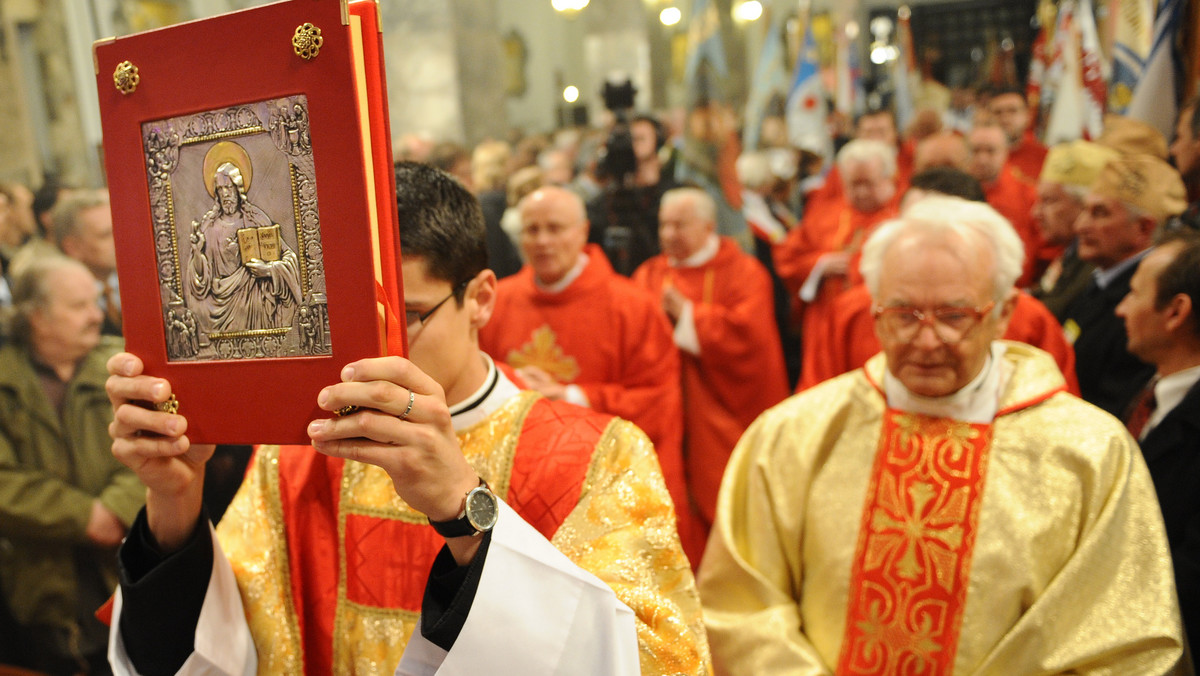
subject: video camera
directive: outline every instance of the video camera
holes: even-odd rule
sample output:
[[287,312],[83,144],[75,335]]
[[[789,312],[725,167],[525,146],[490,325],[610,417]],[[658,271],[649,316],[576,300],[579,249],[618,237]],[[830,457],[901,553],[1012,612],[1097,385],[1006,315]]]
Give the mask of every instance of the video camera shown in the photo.
[[602,93],[605,107],[615,115],[615,124],[604,146],[598,164],[599,175],[603,178],[611,178],[619,185],[623,185],[632,180],[637,168],[637,162],[634,152],[629,123],[629,111],[633,109],[636,90],[630,79],[626,78],[623,82],[615,81],[606,81]]

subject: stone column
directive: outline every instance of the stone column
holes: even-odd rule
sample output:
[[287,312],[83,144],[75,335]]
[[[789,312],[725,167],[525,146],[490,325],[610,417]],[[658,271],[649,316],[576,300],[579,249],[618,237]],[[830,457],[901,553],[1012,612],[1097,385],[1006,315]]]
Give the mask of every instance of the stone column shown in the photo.
[[[628,76],[636,88],[635,110],[643,111],[652,109],[653,100],[650,48],[646,26],[646,11],[641,0],[607,0],[603,2],[594,1],[580,13],[585,23],[584,53],[590,80],[595,91],[599,91],[607,80],[617,73]],[[600,120],[604,110],[603,101],[596,97],[590,111],[593,120]]]
[[424,133],[437,140],[452,140],[471,145],[487,137],[503,137],[507,127],[504,105],[501,40],[497,31],[495,0],[449,0],[441,3],[424,0],[392,0],[382,5],[386,73],[393,141],[407,133]]

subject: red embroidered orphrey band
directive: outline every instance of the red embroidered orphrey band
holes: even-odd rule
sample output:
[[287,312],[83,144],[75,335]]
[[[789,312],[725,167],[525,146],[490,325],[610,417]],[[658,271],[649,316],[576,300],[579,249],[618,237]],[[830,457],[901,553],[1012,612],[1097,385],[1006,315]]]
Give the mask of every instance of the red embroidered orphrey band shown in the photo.
[[952,673],[959,636],[991,438],[991,426],[887,411],[865,503],[850,584],[846,623],[837,674],[919,674],[933,676]]

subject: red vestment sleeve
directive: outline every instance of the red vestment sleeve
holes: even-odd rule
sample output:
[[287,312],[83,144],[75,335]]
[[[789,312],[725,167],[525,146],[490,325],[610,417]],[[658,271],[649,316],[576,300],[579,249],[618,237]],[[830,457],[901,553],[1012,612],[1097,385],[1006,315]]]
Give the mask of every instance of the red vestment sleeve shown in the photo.
[[1072,346],[1067,341],[1061,326],[1053,314],[1039,301],[1023,291],[1018,294],[1008,329],[1003,336],[1007,339],[1023,342],[1048,352],[1053,357],[1063,374],[1067,384],[1068,391],[1078,396],[1080,392],[1075,369],[1075,357]]
[[986,191],[988,203],[1010,222],[1025,247],[1025,257],[1022,274],[1015,285],[1022,289],[1032,285],[1044,265],[1039,263],[1039,257],[1044,245],[1044,240],[1032,217],[1032,207],[1036,199],[1036,186],[1018,178],[1009,167],[1005,167],[996,182]]
[[821,255],[837,248],[832,241],[836,232],[839,216],[843,208],[840,199],[835,201],[823,201],[820,207],[807,210],[799,226],[792,229],[782,243],[772,249],[776,272],[790,293],[795,296],[812,271]]
[[637,424],[654,442],[669,490],[677,501],[683,494],[682,443],[682,398],[680,388],[680,361],[669,324],[664,314],[647,300],[629,298],[619,303],[627,309],[622,319],[627,324],[620,333],[622,359],[615,365],[618,370],[615,380],[582,382],[577,383],[589,400],[591,408],[618,416]]
[[804,364],[796,390],[798,392],[824,381],[862,366],[872,356],[880,351],[880,344],[874,330],[874,322],[871,312],[872,300],[865,286],[860,284],[853,287],[838,296],[836,303],[832,304],[829,330],[826,337],[817,348],[819,352]]

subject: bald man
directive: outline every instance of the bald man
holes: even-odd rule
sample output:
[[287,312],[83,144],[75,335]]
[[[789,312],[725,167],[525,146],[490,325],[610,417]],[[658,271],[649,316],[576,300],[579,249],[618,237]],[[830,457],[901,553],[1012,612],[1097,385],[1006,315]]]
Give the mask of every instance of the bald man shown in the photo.
[[614,271],[600,245],[588,244],[588,223],[582,201],[572,191],[548,185],[526,196],[518,205],[521,220],[520,245],[527,264],[515,275],[499,281],[494,317],[480,332],[480,347],[495,359],[512,367],[525,385],[554,400],[562,400],[627,419],[645,431],[655,445],[669,489],[681,516],[687,503],[682,470],[682,398],[680,386],[680,362],[670,326],[655,297]]
[[1032,284],[1044,267],[1043,258],[1047,260],[1056,256],[1057,252],[1042,254],[1043,241],[1033,221],[1031,207],[1037,196],[1036,186],[1018,176],[1009,163],[1009,142],[1005,129],[997,125],[985,125],[974,128],[967,138],[967,144],[969,155],[967,171],[979,181],[984,189],[987,202],[1010,222],[1025,246],[1026,257],[1022,275],[1018,280],[1018,287],[1024,288]]
[[924,138],[916,145],[914,164],[914,172],[919,173],[929,169],[942,167],[966,171],[968,155],[966,143],[962,135],[948,131],[939,131]]
[[632,280],[657,296],[674,327],[674,340],[680,351],[686,430],[684,457],[690,504],[697,511],[703,525],[683,547],[697,566],[715,515],[717,493],[727,460],[740,435],[758,415],[787,396],[788,388],[780,340],[772,315],[773,295],[770,274],[754,257],[742,252],[734,240],[716,235],[716,205],[704,190],[692,187],[675,188],[664,195],[660,209],[659,239],[663,253],[646,261],[636,271]]

